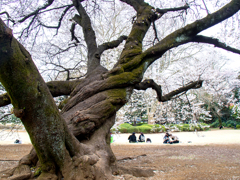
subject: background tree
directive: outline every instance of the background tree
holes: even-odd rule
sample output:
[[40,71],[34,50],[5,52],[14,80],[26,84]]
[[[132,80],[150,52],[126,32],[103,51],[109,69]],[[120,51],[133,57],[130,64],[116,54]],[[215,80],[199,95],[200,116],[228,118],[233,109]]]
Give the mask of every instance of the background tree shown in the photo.
[[[29,154],[21,159],[17,167],[4,172],[1,176],[16,179],[28,179],[34,176],[30,168],[35,166],[42,171],[40,175],[36,173],[37,179],[111,179],[113,174],[120,173],[116,163],[116,159],[109,144],[109,131],[115,121],[116,112],[128,101],[134,89],[141,90],[151,88],[156,91],[158,101],[163,102],[170,100],[171,98],[188,90],[201,87],[202,80],[187,83],[183,86],[163,95],[161,87],[151,79],[142,80],[144,74],[149,66],[164,55],[167,51],[184,44],[192,42],[213,44],[217,47],[238,53],[237,49],[227,46],[213,38],[204,36],[198,33],[233,16],[240,10],[240,4],[238,0],[234,0],[224,5],[217,11],[210,14],[207,8],[207,16],[199,12],[201,8],[195,4],[185,4],[181,1],[169,8],[157,8],[141,0],[122,0],[114,3],[124,3],[130,6],[132,11],[135,15],[128,35],[122,35],[115,40],[104,43],[97,41],[96,34],[97,22],[95,27],[90,18],[105,11],[100,7],[109,4],[109,2],[87,1],[79,0],[55,2],[54,0],[48,0],[47,2],[37,1],[28,1],[24,4],[19,0],[15,4],[10,2],[2,14],[6,19],[0,21],[0,80],[8,94],[1,99],[3,105],[11,102],[15,116],[21,119],[29,135],[34,148]],[[53,44],[59,36],[61,45],[67,44],[65,49],[57,45],[56,52],[51,64],[56,67],[60,65],[53,60],[61,61],[67,61],[66,76],[67,81],[52,81],[45,83],[34,63],[30,54],[21,43],[31,50],[32,45],[41,41],[40,55],[43,48],[47,52],[51,49],[43,44],[47,42]],[[169,35],[159,38],[157,34],[155,22],[172,13],[177,16],[175,25]],[[125,43],[121,53],[112,69],[108,70],[101,65],[103,51],[118,47],[125,39]],[[62,95],[71,95],[63,104],[60,113],[52,97]],[[150,44],[144,39],[152,24],[156,34],[154,38],[155,42]],[[8,21],[14,23],[16,28],[20,28],[19,42],[14,36],[8,25]],[[82,45],[81,41],[85,41],[86,56],[77,57],[77,48]],[[189,12],[190,17],[186,26],[184,21],[180,21],[184,12]],[[77,70],[78,74],[75,80],[71,80],[73,76],[69,75],[73,67]],[[69,18],[72,22],[69,34],[62,33],[68,26]],[[197,16],[188,11],[191,5],[196,8]],[[68,50],[72,56],[65,56],[58,54]],[[86,69],[86,76],[80,79],[81,71]],[[80,62],[86,57],[86,65]],[[68,43],[67,35],[72,42]],[[26,26],[20,27],[21,22]],[[78,34],[81,26],[82,32]],[[51,58],[48,53],[46,57]],[[58,74],[48,75],[53,76]]]

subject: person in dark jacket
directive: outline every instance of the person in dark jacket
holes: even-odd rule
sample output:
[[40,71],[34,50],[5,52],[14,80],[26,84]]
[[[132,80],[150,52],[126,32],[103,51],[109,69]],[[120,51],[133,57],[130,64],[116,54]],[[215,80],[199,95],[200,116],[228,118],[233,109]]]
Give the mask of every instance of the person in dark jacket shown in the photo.
[[137,141],[135,134],[135,132],[133,132],[132,135],[131,135],[128,137],[129,143],[136,143]]

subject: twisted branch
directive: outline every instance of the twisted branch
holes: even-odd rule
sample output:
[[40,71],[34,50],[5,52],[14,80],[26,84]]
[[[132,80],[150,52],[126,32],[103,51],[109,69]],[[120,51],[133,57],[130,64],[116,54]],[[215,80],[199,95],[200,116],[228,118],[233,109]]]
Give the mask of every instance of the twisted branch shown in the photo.
[[211,44],[215,46],[216,47],[218,47],[234,53],[240,54],[240,50],[226,45],[226,44],[219,41],[219,39],[208,37],[200,35],[196,36],[192,41],[192,42],[205,43]]
[[147,90],[145,89],[151,88],[155,90],[157,94],[157,98],[159,102],[164,102],[169,100],[174,96],[187,91],[190,89],[196,89],[202,87],[202,85],[203,81],[201,80],[193,82],[191,82],[185,86],[179,88],[163,96],[162,93],[161,85],[156,84],[152,79],[147,79],[142,82],[138,84],[137,84],[133,87],[138,90]]

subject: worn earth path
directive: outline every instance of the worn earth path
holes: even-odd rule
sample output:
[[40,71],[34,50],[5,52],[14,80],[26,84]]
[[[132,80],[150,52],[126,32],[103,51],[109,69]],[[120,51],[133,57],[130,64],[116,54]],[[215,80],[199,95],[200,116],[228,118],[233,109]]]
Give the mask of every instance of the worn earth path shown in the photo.
[[[194,137],[192,137],[193,142],[188,144],[183,142],[178,145],[164,145],[156,143],[149,144],[145,143],[131,144],[121,142],[116,140],[111,146],[118,160],[119,164],[127,168],[129,167],[133,167],[145,169],[154,169],[155,175],[152,177],[135,177],[131,175],[115,176],[114,179],[119,180],[123,179],[128,180],[180,180],[190,179],[201,180],[240,180],[240,130],[225,130],[223,131],[215,131],[215,133],[209,133],[213,136],[217,135],[215,140],[212,136],[207,138],[209,134],[205,132],[202,137],[206,139],[206,143],[196,144],[194,142]],[[10,144],[0,145],[0,171],[15,166],[21,157],[29,152],[31,148],[31,144],[24,144],[18,145]],[[217,140],[220,134],[227,134],[228,140],[224,138],[220,144]],[[207,140],[212,138],[216,141],[210,142]],[[195,135],[197,140],[202,141],[200,138]],[[179,132],[178,137],[183,137]]]

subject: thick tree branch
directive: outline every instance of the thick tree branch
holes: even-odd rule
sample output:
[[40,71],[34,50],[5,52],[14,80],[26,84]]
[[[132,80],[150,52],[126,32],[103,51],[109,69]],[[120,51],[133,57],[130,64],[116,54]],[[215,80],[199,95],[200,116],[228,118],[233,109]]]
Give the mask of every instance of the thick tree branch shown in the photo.
[[116,40],[109,42],[103,43],[102,45],[98,46],[98,49],[96,55],[95,53],[95,58],[97,55],[97,58],[100,58],[101,55],[105,50],[112,49],[119,46],[119,44],[120,44],[125,40],[127,39],[127,36],[123,36],[125,35],[121,36]]
[[152,79],[147,79],[142,82],[138,84],[136,84],[134,88],[138,90],[145,90],[149,88],[151,88],[155,90],[157,94],[157,98],[159,102],[164,102],[169,100],[174,96],[187,91],[190,89],[196,89],[201,87],[203,81],[201,80],[193,82],[191,82],[185,86],[184,86],[173,91],[163,96],[162,94],[162,90],[160,85],[156,84]]
[[171,12],[183,10],[187,10],[189,7],[189,5],[187,4],[184,6],[183,6],[175,8],[171,8],[161,9],[157,8],[156,11],[157,12],[163,15],[164,14],[171,11]]
[[145,35],[151,25],[151,23],[155,20],[157,15],[155,11],[153,11],[153,7],[146,3],[142,0],[121,0],[121,1],[126,3],[134,7],[134,8],[137,12],[137,17],[133,24],[132,28],[125,45],[124,50],[123,50],[119,61],[115,66],[115,67],[121,64],[127,63],[131,58],[132,57],[136,56],[142,53],[142,42]]
[[[115,67],[119,64],[128,63],[129,59],[134,56],[139,55],[142,53],[142,43],[143,39],[151,24],[153,22],[157,19],[158,19],[165,13],[169,11],[173,11],[184,10],[190,7],[188,5],[181,7],[162,10],[158,9],[158,13],[153,7],[141,0],[142,1],[132,0],[122,0],[122,2],[124,2],[134,7],[134,8],[137,12],[137,18],[134,23],[131,32],[128,37],[125,47],[121,55],[120,60],[115,66]],[[156,33],[156,28],[153,24],[154,29],[155,27],[155,31]],[[124,67],[128,68],[128,64]],[[140,64],[138,63],[134,63],[135,65]],[[130,62],[129,66],[131,66],[130,64],[133,62]]]
[[82,80],[77,80],[73,81],[51,81],[46,83],[53,97],[55,97],[63,95],[70,95],[70,94],[77,85]]
[[[46,83],[53,97],[57,97],[63,95],[70,95],[70,94],[77,85],[78,84],[80,83],[80,80],[77,80],[73,81],[51,81]],[[0,96],[0,107],[7,106],[5,105],[11,104],[11,101],[8,94],[6,93],[1,95]]]
[[137,12],[140,10],[143,5],[145,5],[145,4],[144,0],[119,0],[126,3],[133,7]]
[[198,33],[213,26],[226,19],[232,16],[239,11],[240,7],[240,3],[239,0],[232,0],[232,1],[214,13],[210,14],[204,18],[196,21],[172,33],[166,37],[154,46],[145,51],[143,54],[145,60],[148,61],[148,66],[157,59],[159,58],[168,50],[183,44],[185,44],[192,41]]
[[82,27],[85,41],[87,45],[88,51],[88,72],[89,72],[96,68],[96,67],[100,65],[100,61],[99,59],[94,57],[94,55],[97,50],[97,45],[95,33],[92,27],[90,18],[89,17],[87,13],[83,7],[81,3],[81,0],[73,0],[73,3],[75,7],[80,15],[75,15],[72,19]]
[[205,43],[211,44],[215,46],[216,47],[218,47],[234,53],[240,54],[240,50],[226,45],[225,43],[219,42],[219,40],[218,39],[204,36],[199,35],[195,37],[192,41],[192,42]]
[[85,41],[87,45],[88,53],[88,54],[87,73],[89,74],[91,72],[99,66],[100,66],[100,58],[96,58],[95,55],[95,54],[97,50],[97,45],[95,33],[92,27],[90,19],[87,13],[81,4],[82,1],[80,0],[73,0],[73,3],[80,15],[75,15],[73,19],[76,23],[77,23],[82,27]]

